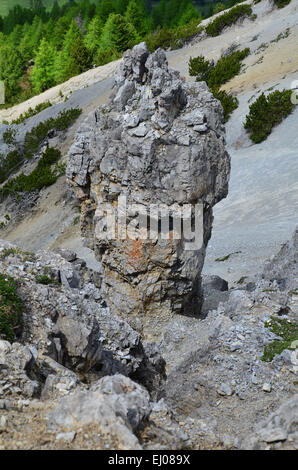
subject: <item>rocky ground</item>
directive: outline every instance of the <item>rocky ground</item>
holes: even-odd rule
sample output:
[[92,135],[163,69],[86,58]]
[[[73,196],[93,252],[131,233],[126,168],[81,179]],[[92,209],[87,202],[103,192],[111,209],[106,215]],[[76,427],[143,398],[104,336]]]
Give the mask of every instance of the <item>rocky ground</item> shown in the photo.
[[[261,360],[265,345],[277,337],[264,325],[272,316],[297,325],[298,303],[297,288],[298,234],[297,230],[292,240],[264,269],[263,275],[244,283],[237,289],[227,290],[226,282],[216,277],[204,277],[205,311],[210,311],[205,319],[179,316],[160,332],[160,341],[156,344],[147,342],[122,319],[110,313],[99,291],[100,276],[87,268],[83,260],[70,251],[25,253],[7,242],[0,244],[1,272],[18,280],[19,290],[24,306],[22,327],[18,330],[15,343],[0,340],[0,449],[69,449],[73,448],[92,449],[233,449],[250,448],[297,449],[297,394],[298,350],[286,349],[269,363]],[[54,282],[47,285],[40,284],[35,277],[45,272]]]

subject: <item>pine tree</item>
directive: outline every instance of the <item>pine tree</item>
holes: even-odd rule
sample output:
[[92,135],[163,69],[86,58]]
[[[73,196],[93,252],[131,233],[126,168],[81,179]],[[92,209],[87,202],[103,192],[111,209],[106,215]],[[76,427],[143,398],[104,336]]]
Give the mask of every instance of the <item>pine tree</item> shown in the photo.
[[77,38],[81,36],[81,33],[75,21],[73,20],[65,36],[62,49],[58,54],[56,58],[55,65],[55,79],[58,84],[69,79],[73,74],[72,69],[73,71],[73,64],[71,54],[71,49]]
[[88,25],[87,32],[84,38],[84,41],[85,45],[89,51],[93,54],[95,53],[95,52],[98,48],[100,44],[100,37],[102,32],[103,26],[103,24],[99,17],[95,16],[90,22]]
[[70,56],[71,60],[69,68],[69,73],[71,76],[79,74],[89,69],[92,65],[92,55],[85,45],[81,36],[78,36],[74,42],[71,48],[70,52]]
[[199,14],[195,7],[194,8],[193,4],[188,0],[184,7],[183,3],[180,8],[180,10],[175,20],[177,25],[180,26],[184,25],[197,18],[199,18]]
[[58,20],[60,16],[60,8],[57,0],[55,0],[50,14],[52,19],[54,20]]
[[23,62],[21,57],[17,50],[15,50],[12,46],[8,45],[3,45],[0,49],[0,80],[5,82],[6,101],[10,103],[13,99],[20,91],[19,82],[23,74]]
[[148,30],[148,19],[147,21],[148,14],[145,4],[142,0],[130,0],[129,4],[125,13],[125,19],[133,25],[135,29],[139,34],[144,35]]
[[101,0],[98,4],[96,10],[95,15],[100,18],[103,23],[105,23],[110,15],[110,14],[114,13],[118,13],[116,8],[115,3],[110,0]]
[[54,67],[55,63],[56,51],[53,46],[50,45],[45,38],[41,42],[35,61],[34,67],[31,73],[30,78],[32,83],[33,89],[35,93],[41,93],[55,84],[55,74]]
[[152,16],[155,28],[156,27],[165,25],[166,17],[167,4],[166,0],[161,0],[158,6],[152,10]]
[[119,53],[121,53],[133,46],[134,42],[135,44],[139,38],[135,29],[132,24],[127,21],[124,17],[118,14],[111,14],[108,19],[103,29],[100,44],[100,49],[115,49]]

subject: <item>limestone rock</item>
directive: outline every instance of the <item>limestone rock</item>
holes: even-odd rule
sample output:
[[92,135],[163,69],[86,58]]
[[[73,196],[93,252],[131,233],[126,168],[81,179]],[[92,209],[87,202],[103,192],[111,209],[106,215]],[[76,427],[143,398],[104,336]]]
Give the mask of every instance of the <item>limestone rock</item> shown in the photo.
[[298,435],[297,431],[298,427],[298,395],[296,394],[285,402],[262,423],[257,426],[254,435],[250,436],[243,444],[243,448],[250,449],[265,449],[266,444],[283,443],[282,445],[286,449],[297,449],[298,439]]
[[106,377],[100,380],[96,383],[87,391],[79,391],[62,399],[57,408],[52,411],[49,416],[49,426],[54,429],[59,428],[70,430],[78,429],[78,427],[96,425],[105,434],[110,436],[111,440],[118,440],[119,449],[129,449],[133,448],[140,449],[140,445],[134,433],[149,415],[151,410],[149,393],[146,390],[129,379],[121,375],[116,375],[112,377]]
[[[94,381],[105,375],[121,374],[127,376],[132,376],[146,386],[154,398],[158,396],[160,387],[165,377],[165,363],[155,345],[147,342],[143,344],[141,335],[120,317],[112,314],[104,302],[100,292],[93,284],[80,279],[80,289],[57,282],[62,271],[69,280],[78,273],[73,265],[59,254],[48,252],[39,252],[35,255],[30,253],[30,261],[25,261],[29,256],[14,245],[0,242],[0,252],[5,247],[11,254],[1,257],[1,272],[11,275],[19,284],[19,292],[24,306],[22,328],[18,340],[26,345],[15,342],[12,346],[6,341],[0,341],[0,392],[3,383],[3,398],[10,395],[15,383],[25,396],[32,396],[38,393],[45,399],[69,393],[77,387],[83,375],[88,375]],[[47,285],[40,284],[36,279],[36,275],[45,272],[56,281]],[[36,376],[37,382],[29,379],[27,372],[32,379]]]
[[271,281],[275,280],[281,288],[293,289],[297,288],[298,268],[298,227],[297,227],[290,241],[283,245],[279,252],[266,264],[264,269],[263,276],[266,279]]
[[[102,292],[113,313],[134,315],[136,324],[146,313],[157,314],[166,318],[174,313],[199,313],[201,301],[200,274],[203,266],[206,246],[211,235],[212,221],[212,207],[227,195],[230,169],[230,159],[225,147],[225,134],[220,103],[213,97],[205,83],[185,83],[176,72],[169,69],[165,53],[160,49],[151,55],[143,42],[126,53],[115,78],[115,89],[109,104],[89,115],[79,130],[75,142],[70,151],[67,173],[68,180],[81,201],[82,215],[82,233],[89,247],[93,249],[104,270]],[[142,239],[136,220],[141,209],[127,211],[126,224],[135,225],[136,239],[109,237],[110,232],[102,210],[110,204],[121,215],[117,202],[120,196],[125,197],[129,207],[136,203],[144,209],[146,218],[152,203],[177,210],[188,203],[194,208],[196,204],[202,204],[204,209],[204,225],[200,228],[204,242],[193,250],[185,250],[185,238],[175,239],[173,235],[164,240]],[[140,321],[139,327],[144,328],[144,321]],[[160,214],[155,217],[161,220]]]

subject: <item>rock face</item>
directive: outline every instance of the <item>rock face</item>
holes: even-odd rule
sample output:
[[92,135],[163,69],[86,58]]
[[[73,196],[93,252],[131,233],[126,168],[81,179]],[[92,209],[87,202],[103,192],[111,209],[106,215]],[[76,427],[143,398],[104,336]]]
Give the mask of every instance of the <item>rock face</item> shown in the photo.
[[[209,91],[205,83],[186,84],[177,73],[169,69],[164,51],[158,50],[151,55],[143,42],[125,54],[115,79],[115,89],[108,105],[100,108],[89,116],[79,130],[74,144],[71,148],[67,176],[82,204],[81,233],[102,264],[104,271],[102,291],[113,313],[128,314],[139,319],[145,314],[157,312],[159,316],[170,317],[173,312],[196,314],[200,309],[200,274],[203,266],[206,246],[211,235],[212,221],[212,207],[227,195],[230,169],[230,158],[225,149],[225,131],[222,122],[222,107]],[[147,218],[152,205],[170,210],[169,235],[165,240],[159,231],[158,241],[142,231],[147,224],[140,225],[141,213]],[[202,236],[202,243],[193,250],[186,250],[186,238],[177,236],[172,226],[186,204],[194,208],[190,220]],[[104,212],[108,207],[117,213],[116,226],[116,237],[112,236]],[[119,198],[126,198],[127,209],[123,219],[128,227],[126,238],[118,235],[123,226],[119,227],[123,211],[118,204]],[[163,232],[162,213],[155,212],[154,222]],[[195,207],[201,207],[205,220],[194,219]],[[137,203],[139,208],[131,206]]]

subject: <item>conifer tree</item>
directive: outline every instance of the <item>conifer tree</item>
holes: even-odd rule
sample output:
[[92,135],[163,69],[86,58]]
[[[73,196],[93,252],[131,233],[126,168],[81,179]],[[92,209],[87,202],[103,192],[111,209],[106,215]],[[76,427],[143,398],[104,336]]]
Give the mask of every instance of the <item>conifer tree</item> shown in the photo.
[[137,42],[138,36],[136,31],[132,24],[127,21],[124,17],[118,14],[111,14],[108,19],[103,29],[103,30],[100,42],[100,49],[115,49],[119,54],[130,48],[133,44]]
[[71,48],[70,53],[71,62],[70,63],[69,73],[72,75],[76,75],[84,72],[89,69],[92,65],[92,55],[85,45],[81,36],[78,36],[74,42]]
[[55,74],[54,67],[55,63],[56,51],[53,46],[49,44],[44,37],[41,42],[35,61],[34,67],[31,73],[30,77],[32,84],[34,92],[40,93],[49,88],[55,84]]
[[146,8],[145,3],[141,0],[131,0],[128,5],[127,9],[125,13],[125,19],[133,25],[135,29],[139,34],[144,35],[148,30],[148,24]]
[[64,38],[62,50],[58,54],[56,58],[55,65],[55,78],[57,83],[60,83],[69,79],[73,74],[73,70],[74,66],[72,57],[71,56],[71,50],[77,38],[81,36],[81,33],[75,21],[73,20]]
[[84,41],[85,45],[89,51],[94,55],[95,51],[99,48],[100,43],[100,39],[103,27],[103,24],[99,17],[95,16],[90,22],[88,25],[87,32],[84,38]]

